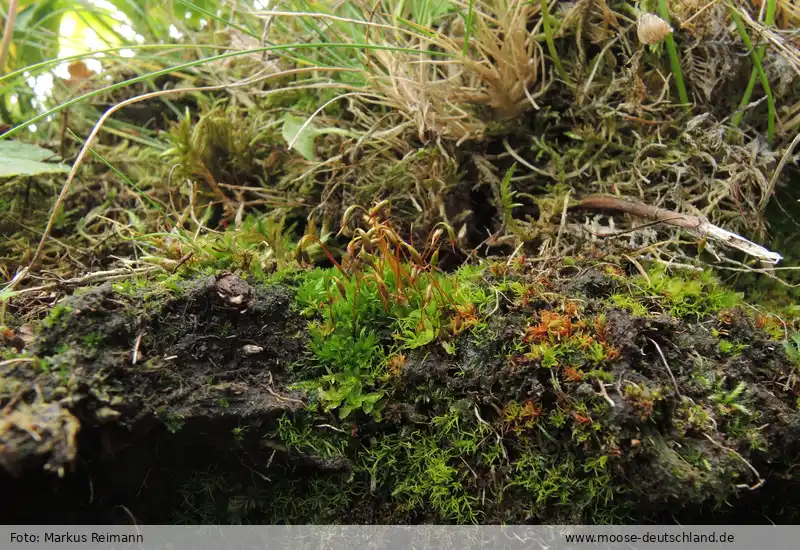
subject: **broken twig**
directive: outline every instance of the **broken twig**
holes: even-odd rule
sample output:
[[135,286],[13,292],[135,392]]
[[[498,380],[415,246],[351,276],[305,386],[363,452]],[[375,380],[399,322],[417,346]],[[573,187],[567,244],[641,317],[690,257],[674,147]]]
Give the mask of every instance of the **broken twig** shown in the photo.
[[687,230],[698,236],[714,240],[746,253],[765,262],[776,264],[781,260],[782,256],[727,230],[713,224],[703,217],[684,214],[634,201],[605,196],[594,196],[581,200],[574,208],[607,210],[627,213],[636,216],[650,219]]

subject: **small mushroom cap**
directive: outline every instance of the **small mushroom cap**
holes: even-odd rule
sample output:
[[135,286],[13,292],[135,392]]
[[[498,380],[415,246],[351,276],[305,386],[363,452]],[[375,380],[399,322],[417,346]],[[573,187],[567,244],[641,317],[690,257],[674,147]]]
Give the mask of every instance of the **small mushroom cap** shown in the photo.
[[666,38],[666,36],[673,32],[673,28],[665,21],[660,17],[651,13],[644,13],[639,17],[637,25],[637,33],[639,41],[644,44],[651,45],[659,43]]

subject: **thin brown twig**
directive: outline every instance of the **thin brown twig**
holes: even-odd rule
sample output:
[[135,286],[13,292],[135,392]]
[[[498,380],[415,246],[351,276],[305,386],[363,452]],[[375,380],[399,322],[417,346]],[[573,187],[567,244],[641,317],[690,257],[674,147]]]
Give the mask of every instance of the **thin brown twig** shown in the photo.
[[305,402],[300,400],[283,396],[279,394],[269,387],[265,387],[266,391],[280,401],[285,402],[292,402],[297,403],[301,405],[305,405]]
[[757,482],[753,486],[743,485],[737,485],[737,488],[746,488],[750,490],[755,490],[761,487],[765,482],[765,481],[755,467],[738,452],[731,448],[727,447],[713,439],[710,435],[704,433],[703,435],[713,444],[724,450],[725,450],[733,454],[745,464],[757,478]]
[[172,270],[173,273],[176,273],[178,269],[188,261],[194,255],[194,251],[191,251],[181,257],[178,262]]
[[29,388],[23,388],[16,393],[5,407],[0,412],[1,416],[6,416],[10,414],[16,404],[29,390]]
[[4,366],[16,363],[28,363],[35,362],[36,358],[26,357],[22,357],[20,358],[14,358],[5,360],[0,362],[0,366]]
[[135,366],[138,361],[139,357],[139,350],[144,333],[140,333],[137,338],[134,345],[132,356],[131,364]]
[[637,270],[640,274],[645,280],[647,282],[648,286],[652,286],[652,282],[649,276],[646,271],[641,264],[641,263],[636,260],[627,254],[622,255],[631,262],[635,266]]
[[657,342],[651,338],[647,337],[648,340],[655,346],[658,353],[671,379],[675,389],[677,395],[680,399],[684,399],[683,398],[676,380],[667,361],[663,352]]
[[62,279],[56,282],[52,282],[37,286],[23,289],[15,292],[15,296],[29,293],[49,290],[61,287],[79,286],[96,282],[112,280],[122,277],[129,277],[132,275],[139,275],[146,274],[160,268],[154,267],[144,267],[140,268],[124,268],[112,270],[89,273],[82,276],[69,279]]

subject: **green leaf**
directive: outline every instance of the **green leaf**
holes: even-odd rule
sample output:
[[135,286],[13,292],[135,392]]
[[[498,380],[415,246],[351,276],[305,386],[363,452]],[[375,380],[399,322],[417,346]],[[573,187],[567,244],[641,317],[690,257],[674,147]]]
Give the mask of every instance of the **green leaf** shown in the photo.
[[65,6],[63,0],[47,0],[40,2],[30,2],[29,5],[23,7],[17,15],[14,31],[14,40],[19,46],[15,61],[14,68],[23,67],[58,56],[60,22],[65,11]]
[[339,408],[339,416],[340,420],[344,420],[352,411],[352,407],[348,405],[346,405]]
[[296,150],[307,160],[311,161],[315,160],[314,141],[319,133],[318,129],[311,123],[303,127],[305,120],[292,115],[287,115],[284,120],[282,131],[282,135],[288,144],[292,144],[292,148]]
[[57,156],[52,152],[37,146],[17,141],[0,141],[0,177],[27,176],[60,172],[64,173],[69,172],[69,167],[62,164],[41,162],[45,160]]
[[329,411],[338,407],[344,400],[347,394],[339,389],[331,389],[331,390],[320,392],[320,396],[323,401],[327,402],[326,411]]
[[56,156],[52,151],[30,144],[24,142],[8,140],[0,143],[0,155],[36,161],[44,161],[52,158]]
[[383,397],[383,392],[373,392],[368,394],[367,394],[362,397],[362,403],[369,403],[373,405]]
[[423,330],[418,330],[413,341],[409,343],[409,347],[414,348],[423,346],[431,342],[435,337],[435,331],[432,322],[428,317],[423,320]]

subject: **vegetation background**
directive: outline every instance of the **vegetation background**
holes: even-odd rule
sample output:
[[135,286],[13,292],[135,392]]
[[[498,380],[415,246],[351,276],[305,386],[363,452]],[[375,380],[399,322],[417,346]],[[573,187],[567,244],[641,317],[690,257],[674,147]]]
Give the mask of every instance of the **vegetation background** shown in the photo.
[[[0,454],[8,470],[71,472],[79,449],[93,449],[106,422],[158,439],[187,433],[209,458],[182,469],[171,461],[164,471],[182,470],[160,506],[109,481],[107,492],[80,514],[115,499],[156,521],[611,521],[707,518],[728,506],[741,518],[770,500],[769,517],[790,521],[798,512],[783,499],[794,487],[800,364],[797,295],[798,144],[800,140],[800,7],[795,0],[379,0],[214,2],[201,0],[5,0],[0,60],[0,320],[2,359]],[[284,478],[245,481],[240,466],[245,455],[267,469],[283,455]],[[97,476],[142,457],[104,459],[88,470]],[[759,491],[769,475],[788,482],[776,493]],[[163,433],[142,427],[144,416],[156,418]],[[203,441],[209,417],[217,432]],[[196,336],[221,342],[197,347]],[[242,397],[242,387],[265,389]]]

